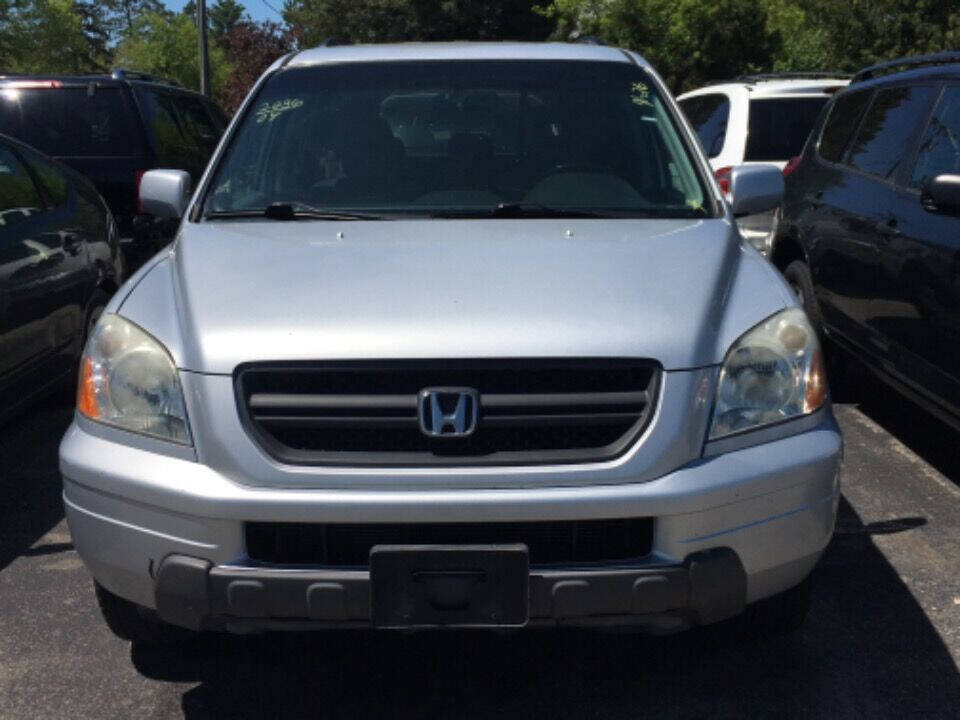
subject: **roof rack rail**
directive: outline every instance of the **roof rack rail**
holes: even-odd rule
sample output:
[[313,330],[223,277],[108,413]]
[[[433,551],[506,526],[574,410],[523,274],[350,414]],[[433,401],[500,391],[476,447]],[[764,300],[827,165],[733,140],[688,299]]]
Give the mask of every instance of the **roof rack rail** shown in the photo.
[[917,56],[900,58],[866,67],[855,74],[851,82],[855,83],[864,81],[876,77],[880,74],[896,69],[904,69],[952,63],[960,63],[960,52],[953,51]]
[[772,80],[813,79],[848,79],[852,77],[851,73],[817,71],[805,72],[792,71],[788,72],[781,72],[750,74],[741,75],[735,79],[742,82],[752,82]]
[[179,83],[170,79],[164,78],[154,75],[148,73],[120,68],[116,68],[111,73],[111,77],[116,80],[135,80],[179,87],[183,86]]
[[587,44],[592,45],[605,46],[606,44],[602,39],[595,35],[586,35],[575,38],[574,42],[578,44]]
[[750,84],[765,81],[790,80],[848,80],[852,77],[851,73],[814,71],[808,72],[779,72],[746,74],[727,79],[711,81],[706,85],[715,85],[733,83],[745,83]]

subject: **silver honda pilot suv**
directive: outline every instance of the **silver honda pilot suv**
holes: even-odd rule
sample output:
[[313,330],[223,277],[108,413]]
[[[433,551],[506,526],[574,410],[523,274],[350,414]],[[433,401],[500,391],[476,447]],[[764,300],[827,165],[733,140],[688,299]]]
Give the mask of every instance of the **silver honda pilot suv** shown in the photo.
[[60,447],[64,500],[75,547],[92,574],[105,620],[121,638],[149,641],[194,630],[632,625],[657,633],[715,622],[749,610],[788,628],[803,620],[811,572],[831,537],[838,505],[841,438],[830,409],[818,338],[786,284],[738,234],[733,218],[774,208],[783,193],[780,171],[763,165],[733,170],[729,199],[721,196],[694,135],[655,70],[635,53],[591,45],[541,44],[412,45],[322,48],[295,53],[275,63],[253,88],[196,187],[182,170],[151,170],[142,178],[141,199],[148,212],[183,219],[174,243],[144,266],[113,298],[90,338],[81,364],[76,416]]

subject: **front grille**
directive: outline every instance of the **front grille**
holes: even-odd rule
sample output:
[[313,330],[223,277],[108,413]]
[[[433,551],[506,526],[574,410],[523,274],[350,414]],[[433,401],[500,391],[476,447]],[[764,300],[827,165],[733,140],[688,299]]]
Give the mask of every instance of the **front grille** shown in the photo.
[[[347,363],[274,365],[257,364],[240,367],[236,376],[238,403],[242,419],[253,437],[276,459],[292,464],[382,466],[564,463],[607,460],[623,452],[644,428],[653,412],[659,380],[658,365],[648,361],[594,359],[584,360],[418,361],[378,363],[357,362]],[[454,388],[476,389],[480,401],[475,431],[465,437],[430,437],[422,430],[418,414],[418,394],[425,388]]]
[[528,546],[531,566],[633,561],[649,555],[652,545],[653,521],[649,518],[606,520],[493,523],[363,524],[249,523],[245,526],[247,556],[254,562],[284,565],[341,567],[367,567],[371,548],[375,545],[470,545],[523,543]]

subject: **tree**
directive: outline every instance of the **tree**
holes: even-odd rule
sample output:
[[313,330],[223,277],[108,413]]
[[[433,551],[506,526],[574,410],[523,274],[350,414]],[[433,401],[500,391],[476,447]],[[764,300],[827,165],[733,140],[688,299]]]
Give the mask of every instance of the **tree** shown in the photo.
[[[208,29],[215,41],[224,45],[226,34],[239,24],[245,17],[244,7],[234,0],[218,0],[207,8]],[[189,0],[184,6],[181,12],[192,19],[196,24],[197,8],[195,0]]]
[[100,3],[107,17],[112,40],[116,42],[133,30],[137,18],[146,13],[164,13],[163,1],[159,0],[104,0]]
[[77,74],[106,71],[110,62],[107,41],[109,32],[97,3],[81,0],[37,0],[29,2],[15,1],[0,3],[0,17],[5,18],[0,30],[0,63],[4,72],[37,73],[64,73]]
[[218,97],[223,108],[229,113],[235,112],[259,76],[278,58],[292,51],[294,47],[294,39],[290,31],[275,23],[267,21],[259,23],[248,20],[237,23],[225,36],[226,55],[233,70]]
[[554,0],[539,10],[555,24],[555,37],[562,39],[594,34],[612,44],[623,45],[641,52],[662,72],[676,91],[685,90],[700,84],[756,70],[838,70],[850,72],[882,60],[955,48],[960,42],[960,3],[955,0],[718,0],[709,3],[698,0]]
[[698,0],[555,0],[541,12],[556,23],[555,35],[563,40],[588,35],[596,35],[611,44],[636,50],[646,57],[663,75],[668,84],[677,92],[701,85],[706,81],[769,68],[781,45],[780,35],[768,28],[768,8],[755,0],[718,0],[708,3]]
[[305,46],[316,45],[329,38],[344,42],[382,42],[412,40],[491,39],[545,39],[552,29],[549,20],[533,11],[534,0],[286,0],[283,17],[296,31],[301,44]]
[[[133,26],[116,50],[116,63],[122,66],[159,75],[174,80],[187,87],[199,90],[199,56],[196,27],[189,17],[181,14],[163,13],[149,11],[136,17]],[[224,86],[231,71],[225,52],[217,44],[212,44],[209,49],[211,73],[211,85],[215,94]]]
[[851,0],[845,3],[832,0],[799,0],[798,4],[823,35],[829,62],[841,69],[852,71],[873,63],[898,57],[927,53],[956,48],[960,26],[960,4],[955,0]]
[[234,0],[216,0],[208,10],[208,16],[213,37],[218,41],[222,41],[231,30],[238,25],[244,17],[244,7]]

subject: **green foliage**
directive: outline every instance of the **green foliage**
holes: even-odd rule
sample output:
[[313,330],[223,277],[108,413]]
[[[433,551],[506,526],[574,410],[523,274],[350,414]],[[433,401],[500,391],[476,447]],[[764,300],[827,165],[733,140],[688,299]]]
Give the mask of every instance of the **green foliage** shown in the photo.
[[[219,0],[207,6],[207,13],[208,27],[214,40],[224,45],[226,35],[244,19],[245,14],[244,7],[235,0]],[[182,9],[181,13],[189,17],[196,23],[197,6],[195,0],[189,0]]]
[[410,40],[493,39],[545,39],[552,27],[547,20],[533,11],[533,0],[286,0],[283,17],[295,30],[302,46],[315,46],[329,37],[341,42],[385,42]]
[[612,44],[628,47],[642,53],[662,72],[673,89],[680,92],[703,83],[758,70],[792,71],[831,70],[852,71],[885,59],[957,48],[960,43],[960,2],[954,0],[712,0],[555,0],[537,10],[555,24],[554,36],[560,40],[593,34]]
[[768,8],[755,0],[715,0],[709,3],[702,0],[556,0],[541,11],[557,23],[556,33],[562,38],[586,35],[596,35],[612,44],[637,50],[660,70],[668,83],[676,90],[689,88],[718,77],[729,77],[743,72],[764,69],[780,46],[779,36],[767,30]]
[[131,32],[138,17],[146,13],[159,13],[164,12],[164,6],[162,0],[101,0],[100,5],[106,15],[108,24],[112,39],[116,41],[123,35]]
[[[199,56],[197,30],[190,18],[182,14],[147,12],[136,17],[133,26],[116,49],[115,65],[123,67],[156,74],[176,81],[189,88],[199,89]],[[217,44],[210,44],[209,51],[212,89],[215,95],[225,85],[231,73],[231,68],[222,49]]]
[[0,18],[4,19],[0,27],[0,71],[18,73],[73,73],[102,72],[109,64],[109,55],[106,48],[108,33],[104,20],[97,3],[74,0],[38,0],[31,2],[13,0],[0,3]]
[[228,32],[235,27],[244,18],[244,7],[234,0],[217,0],[208,9],[208,14],[212,35],[218,41],[222,41]]

